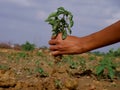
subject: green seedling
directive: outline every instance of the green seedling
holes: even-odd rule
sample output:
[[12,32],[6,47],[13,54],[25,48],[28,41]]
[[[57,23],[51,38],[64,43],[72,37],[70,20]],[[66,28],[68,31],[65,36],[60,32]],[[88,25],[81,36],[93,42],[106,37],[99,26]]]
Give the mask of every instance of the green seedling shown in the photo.
[[49,23],[51,26],[52,24],[52,36],[55,37],[60,33],[62,33],[62,39],[64,40],[67,36],[68,35],[67,31],[68,31],[70,35],[72,33],[71,28],[73,26],[74,22],[73,21],[73,17],[72,13],[66,10],[62,7],[59,7],[56,12],[51,13],[45,21]]
[[91,61],[92,61],[96,59],[96,57],[91,55],[89,57],[90,62]]
[[20,52],[16,54],[18,55],[17,56],[20,58],[26,58],[28,55],[24,52]]
[[55,85],[57,89],[61,89],[62,88],[62,84],[61,80],[57,79],[55,81]]
[[78,63],[76,62],[71,62],[70,67],[72,69],[77,69],[78,65]]
[[81,57],[80,56],[78,60],[79,62],[80,67],[81,65],[81,69],[83,72],[86,71],[86,62],[85,58]]
[[49,76],[47,72],[45,72],[43,68],[40,67],[35,70],[40,74],[40,77],[48,77]]
[[0,65],[0,70],[9,70],[9,66],[5,65]]
[[96,72],[97,76],[102,76],[107,77],[111,79],[113,79],[115,75],[115,71],[117,66],[114,62],[113,64],[112,58],[111,58],[108,56],[104,56],[104,58],[100,61],[99,65],[97,65],[95,69],[96,69]]

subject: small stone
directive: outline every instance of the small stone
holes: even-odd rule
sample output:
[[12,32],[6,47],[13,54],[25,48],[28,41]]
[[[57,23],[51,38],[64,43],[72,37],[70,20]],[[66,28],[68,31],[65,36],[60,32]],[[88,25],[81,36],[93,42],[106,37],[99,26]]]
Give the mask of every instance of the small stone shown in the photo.
[[93,85],[91,85],[90,88],[90,90],[95,90],[97,88]]
[[78,82],[76,80],[72,79],[67,79],[65,82],[65,87],[71,90],[72,89],[74,89],[78,86]]
[[112,85],[116,85],[116,83],[114,82],[112,82]]
[[91,77],[89,76],[85,77],[88,79]]

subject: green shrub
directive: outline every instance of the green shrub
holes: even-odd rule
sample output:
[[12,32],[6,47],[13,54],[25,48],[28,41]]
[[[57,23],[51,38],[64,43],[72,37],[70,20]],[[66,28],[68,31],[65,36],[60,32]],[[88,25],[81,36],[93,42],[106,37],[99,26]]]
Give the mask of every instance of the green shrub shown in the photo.
[[26,43],[24,44],[22,44],[22,50],[29,51],[31,51],[35,49],[35,45],[30,43],[31,42],[26,41]]

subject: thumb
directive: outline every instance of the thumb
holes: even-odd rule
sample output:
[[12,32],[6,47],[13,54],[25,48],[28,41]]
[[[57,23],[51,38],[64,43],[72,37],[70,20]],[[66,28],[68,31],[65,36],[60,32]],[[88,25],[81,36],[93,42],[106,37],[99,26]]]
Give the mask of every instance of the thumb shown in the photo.
[[56,36],[52,36],[51,39],[62,39],[62,33],[58,33],[58,35]]
[[59,33],[56,38],[57,39],[62,40],[62,33]]

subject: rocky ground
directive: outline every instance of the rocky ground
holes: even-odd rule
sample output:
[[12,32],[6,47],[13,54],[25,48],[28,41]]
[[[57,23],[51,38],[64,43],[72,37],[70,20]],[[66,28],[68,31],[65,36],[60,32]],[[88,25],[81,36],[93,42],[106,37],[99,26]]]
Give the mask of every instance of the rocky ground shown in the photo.
[[[41,49],[28,52],[15,50],[11,49],[0,49],[0,90],[120,90],[120,82],[119,77],[115,76],[111,81],[109,78],[98,78],[95,73],[95,67],[98,63],[102,57],[103,56],[97,56],[90,54],[86,53],[79,55],[75,55],[63,56],[61,60],[57,62],[56,61],[53,56],[52,57],[47,49]],[[116,58],[115,57],[115,61],[120,61],[120,57]],[[119,71],[119,67],[117,70]],[[119,76],[120,73],[118,73]]]

